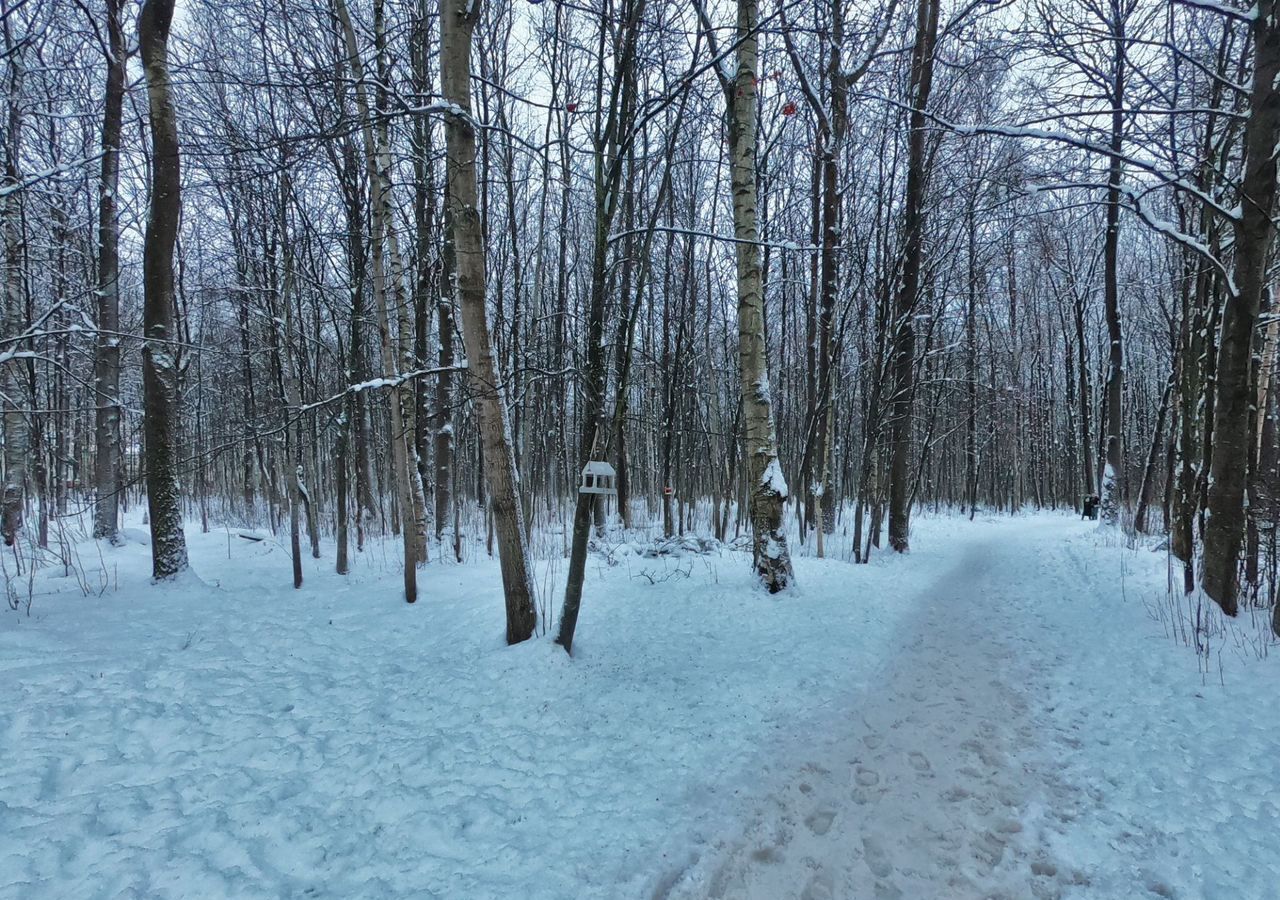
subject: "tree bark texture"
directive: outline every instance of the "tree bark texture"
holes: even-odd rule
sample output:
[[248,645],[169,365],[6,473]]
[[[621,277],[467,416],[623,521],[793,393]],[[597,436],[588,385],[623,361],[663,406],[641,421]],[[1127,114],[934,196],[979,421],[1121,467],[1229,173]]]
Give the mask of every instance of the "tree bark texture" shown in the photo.
[[785,589],[793,578],[792,565],[782,522],[788,490],[778,458],[767,358],[757,204],[757,123],[758,3],[754,0],[737,0],[737,69],[729,94],[729,144],[737,273],[739,357],[749,512],[753,533],[753,562],[757,576],[770,593]]
[[911,479],[910,471],[915,385],[914,375],[916,340],[914,319],[919,302],[923,247],[926,184],[926,110],[932,85],[935,47],[939,20],[939,0],[919,0],[915,44],[912,61],[912,80],[908,166],[904,218],[904,248],[902,281],[897,300],[894,369],[894,393],[891,405],[891,444],[889,530],[890,545],[895,551],[905,552],[909,547]]
[[174,283],[174,252],[181,211],[179,149],[175,110],[167,62],[167,47],[175,0],[146,0],[139,17],[140,50],[147,83],[149,119],[152,141],[152,169],[150,207],[144,247],[144,326],[143,365],[146,477],[152,543],[153,577],[157,580],[171,579],[189,566],[182,519],[179,473],[179,383]]
[[470,388],[478,409],[487,483],[498,542],[505,599],[508,644],[529,639],[536,625],[533,584],[529,564],[522,510],[517,493],[518,480],[508,418],[505,391],[490,331],[485,298],[485,252],[476,181],[476,129],[472,114],[470,86],[472,33],[479,10],[479,0],[444,0],[441,17],[441,65],[444,96],[452,107],[446,119],[447,169],[456,269],[455,276]]
[[1255,60],[1249,112],[1244,134],[1245,158],[1240,215],[1235,224],[1234,290],[1227,297],[1222,319],[1217,360],[1212,444],[1201,585],[1229,616],[1238,613],[1238,569],[1246,515],[1246,488],[1251,396],[1250,372],[1254,338],[1274,232],[1271,217],[1275,202],[1277,175],[1275,148],[1280,131],[1280,91],[1276,90],[1280,71],[1280,7],[1272,0],[1263,0],[1256,6],[1251,28]]

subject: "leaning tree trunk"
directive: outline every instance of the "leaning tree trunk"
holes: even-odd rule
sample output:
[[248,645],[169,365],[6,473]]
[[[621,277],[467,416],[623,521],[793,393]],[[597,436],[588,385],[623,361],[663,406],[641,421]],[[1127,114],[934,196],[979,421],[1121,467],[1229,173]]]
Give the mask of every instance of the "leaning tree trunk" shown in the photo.
[[737,0],[737,72],[726,92],[729,105],[729,144],[737,275],[739,354],[749,512],[753,533],[753,562],[757,576],[772,594],[786,588],[794,576],[783,525],[783,515],[788,489],[778,458],[767,364],[757,206],[757,118],[758,0]]
[[180,501],[178,433],[179,426],[179,378],[175,348],[179,335],[175,326],[174,253],[181,207],[179,157],[176,117],[167,65],[167,45],[175,0],[146,0],[139,17],[140,50],[147,84],[152,145],[152,170],[150,208],[144,247],[144,325],[143,368],[146,476],[152,545],[153,577],[157,580],[171,579],[186,569],[188,564]]
[[536,623],[533,586],[524,537],[523,515],[517,494],[518,477],[510,435],[505,392],[489,327],[485,296],[485,250],[478,203],[476,176],[476,127],[472,116],[470,91],[472,30],[479,15],[479,0],[444,0],[441,16],[441,65],[444,96],[451,108],[446,118],[447,157],[450,207],[456,263],[456,281],[464,345],[466,349],[469,381],[477,406],[493,519],[498,538],[506,607],[508,644],[513,644],[531,637]]
[[127,59],[122,19],[122,0],[106,0],[108,48],[107,73],[98,210],[98,330],[95,341],[94,373],[95,423],[95,503],[93,536],[115,543],[117,539],[120,480],[120,417],[119,388],[120,363],[119,318],[119,233],[116,198],[119,176],[119,164]]
[[1206,593],[1230,616],[1238,612],[1238,567],[1245,522],[1246,460],[1249,454],[1250,374],[1254,329],[1257,322],[1274,230],[1271,218],[1277,187],[1277,166],[1274,151],[1280,132],[1280,91],[1276,90],[1280,69],[1280,8],[1274,0],[1260,0],[1251,23],[1255,60],[1249,114],[1244,131],[1245,162],[1241,193],[1241,213],[1235,223],[1234,291],[1228,297],[1223,314],[1217,363],[1213,432],[1201,583]]
[[912,106],[910,116],[909,154],[904,217],[904,250],[902,284],[898,295],[894,366],[894,393],[891,405],[891,432],[892,454],[890,474],[889,540],[894,551],[905,552],[909,547],[910,494],[910,455],[913,422],[915,347],[914,317],[918,302],[923,254],[924,210],[926,182],[926,110],[931,90],[939,14],[939,0],[920,0],[912,65]]
[[[620,138],[631,126],[634,97],[634,67],[635,51],[646,0],[633,0],[625,9],[623,43],[612,82],[604,128],[596,133],[594,156],[595,217],[582,404],[582,431],[580,439],[579,465],[584,466],[604,450],[604,395],[607,378],[605,355],[604,324],[609,252],[608,238],[619,207],[618,202],[626,154]],[[580,606],[593,513],[603,509],[595,502],[603,499],[600,495],[579,493],[576,500],[571,548],[559,631],[556,641],[571,653]]]
[[1134,521],[1134,530],[1139,533],[1147,533],[1147,518],[1151,503],[1157,464],[1159,460],[1165,424],[1172,397],[1179,381],[1179,375],[1176,366],[1169,379],[1163,392],[1158,410],[1157,417],[1143,474]]

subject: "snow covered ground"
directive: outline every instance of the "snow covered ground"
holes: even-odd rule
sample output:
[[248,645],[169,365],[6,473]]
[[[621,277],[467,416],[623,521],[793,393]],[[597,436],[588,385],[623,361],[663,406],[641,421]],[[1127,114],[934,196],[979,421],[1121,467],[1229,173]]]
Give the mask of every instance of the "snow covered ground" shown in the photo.
[[[1049,515],[987,520],[921,519],[908,557],[878,556],[870,566],[798,559],[799,590],[774,598],[749,588],[744,558],[729,552],[652,560],[624,549],[592,559],[572,662],[547,637],[505,648],[497,566],[490,561],[425,568],[417,606],[402,604],[393,562],[370,552],[346,579],[309,565],[304,589],[292,591],[286,553],[276,544],[190,532],[195,578],[180,586],[148,586],[146,545],[80,550],[87,581],[112,588],[89,598],[61,571],[38,579],[30,615],[0,614],[0,746],[0,897],[788,898],[1273,898],[1280,895],[1280,670],[1248,630],[1221,631],[1202,657],[1165,636],[1165,554],[1124,549],[1090,523]],[[557,571],[543,582],[554,599]]]

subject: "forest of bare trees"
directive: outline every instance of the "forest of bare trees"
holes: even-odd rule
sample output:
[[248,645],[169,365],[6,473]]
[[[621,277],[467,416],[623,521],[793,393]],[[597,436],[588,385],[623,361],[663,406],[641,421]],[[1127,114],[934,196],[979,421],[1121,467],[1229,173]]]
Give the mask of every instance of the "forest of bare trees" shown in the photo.
[[[763,587],[783,592],[793,580],[792,553],[865,561],[910,546],[912,510],[946,508],[974,515],[1099,505],[1102,527],[1167,536],[1182,591],[1203,591],[1227,613],[1275,605],[1280,477],[1274,227],[1280,111],[1280,7],[1270,0],[732,0],[144,0],[3,0],[0,385],[4,430],[2,520],[5,577],[62,562],[76,533],[116,542],[123,515],[145,506],[156,580],[180,577],[188,565],[182,527],[241,527],[288,535],[295,587],[313,565],[347,571],[374,540],[395,536],[408,601],[431,601],[434,567],[481,552],[500,556],[509,643],[551,626],[531,565],[538,553],[568,561],[558,642],[571,649],[580,605],[590,602],[588,554],[601,533],[650,524],[667,537],[692,531],[747,550]],[[578,492],[581,469],[595,459],[616,470],[616,495]]]

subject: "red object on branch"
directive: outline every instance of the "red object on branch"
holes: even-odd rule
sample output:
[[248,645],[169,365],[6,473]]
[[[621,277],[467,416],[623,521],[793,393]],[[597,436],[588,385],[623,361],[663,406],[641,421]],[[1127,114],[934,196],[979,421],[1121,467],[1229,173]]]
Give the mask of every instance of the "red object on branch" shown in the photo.
[[576,101],[573,101],[566,103],[565,107],[567,111],[572,113],[577,111],[578,105]]
[[671,486],[665,486],[663,489],[663,493],[665,496],[669,496],[673,495],[674,491]]
[[791,101],[787,101],[782,108],[782,112],[784,116],[792,116],[796,114],[797,110],[796,102]]

